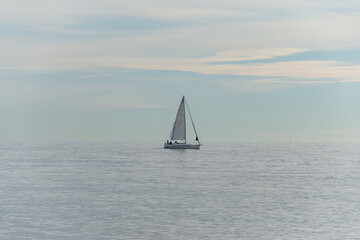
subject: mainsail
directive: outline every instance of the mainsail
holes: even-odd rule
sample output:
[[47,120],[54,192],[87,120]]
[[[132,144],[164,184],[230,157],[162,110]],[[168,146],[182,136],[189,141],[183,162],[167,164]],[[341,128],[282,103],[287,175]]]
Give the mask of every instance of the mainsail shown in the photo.
[[170,140],[179,140],[187,142],[186,141],[186,130],[185,111],[185,98],[184,95],[181,102],[177,113],[175,122],[174,122],[172,130],[170,136]]

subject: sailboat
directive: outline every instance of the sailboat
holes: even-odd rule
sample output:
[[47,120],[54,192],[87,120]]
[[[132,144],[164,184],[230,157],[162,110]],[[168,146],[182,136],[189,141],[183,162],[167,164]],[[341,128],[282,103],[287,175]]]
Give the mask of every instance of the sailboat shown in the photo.
[[[170,134],[170,138],[165,142],[164,147],[166,149],[200,149],[200,143],[195,127],[194,122],[193,122],[189,108],[184,96],[183,96],[177,113],[176,118],[174,123]],[[186,140],[186,124],[185,109],[185,105],[186,105],[192,124],[196,136],[195,141],[195,143],[187,143]]]

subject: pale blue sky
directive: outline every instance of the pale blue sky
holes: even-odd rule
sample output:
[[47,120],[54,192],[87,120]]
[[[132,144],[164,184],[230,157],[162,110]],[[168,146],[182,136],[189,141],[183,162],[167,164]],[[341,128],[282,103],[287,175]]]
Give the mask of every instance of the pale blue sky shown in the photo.
[[167,138],[182,95],[186,95],[201,141],[360,141],[360,30],[360,2],[324,0],[312,1],[267,1],[263,0],[241,1],[230,0],[188,1],[118,1],[112,0],[14,1],[2,0],[0,4],[0,139],[30,139],[151,140],[161,142]]

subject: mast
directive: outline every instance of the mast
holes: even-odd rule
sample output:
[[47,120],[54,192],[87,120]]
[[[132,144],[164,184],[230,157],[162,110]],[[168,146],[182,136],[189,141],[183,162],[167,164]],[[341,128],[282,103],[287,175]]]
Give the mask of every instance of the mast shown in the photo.
[[[196,129],[191,115],[190,110],[188,106],[187,101],[185,100],[186,106],[188,110],[189,115],[191,120],[194,131],[196,135],[196,140],[200,143]],[[185,99],[185,98],[183,95],[183,99]]]

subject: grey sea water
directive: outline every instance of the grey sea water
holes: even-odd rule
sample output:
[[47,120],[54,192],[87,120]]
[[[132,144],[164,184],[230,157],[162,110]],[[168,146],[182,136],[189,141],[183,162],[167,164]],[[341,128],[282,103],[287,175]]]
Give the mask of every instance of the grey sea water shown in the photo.
[[114,142],[29,142],[2,141],[0,147],[0,239],[162,239],[360,239],[360,144],[301,143],[205,143],[200,150],[164,150],[161,143]]

